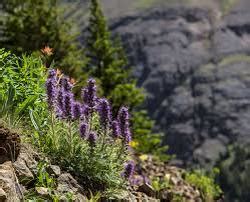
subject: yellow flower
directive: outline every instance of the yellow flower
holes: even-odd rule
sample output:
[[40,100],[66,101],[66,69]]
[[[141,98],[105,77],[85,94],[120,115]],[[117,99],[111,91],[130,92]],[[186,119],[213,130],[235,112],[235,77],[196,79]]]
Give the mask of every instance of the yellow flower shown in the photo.
[[136,141],[132,141],[128,144],[133,148],[135,148],[140,144]]
[[143,154],[139,156],[140,160],[144,161],[148,159],[148,155],[144,154]]

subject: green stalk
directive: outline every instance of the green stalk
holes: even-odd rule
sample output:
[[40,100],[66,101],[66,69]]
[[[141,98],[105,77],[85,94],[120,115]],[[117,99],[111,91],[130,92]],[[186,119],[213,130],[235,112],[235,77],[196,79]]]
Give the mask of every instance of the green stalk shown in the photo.
[[51,116],[51,125],[52,133],[52,137],[55,143],[53,146],[54,147],[57,149],[58,148],[56,148],[58,144],[57,143],[57,139],[55,134],[55,130],[54,125],[55,127],[55,121],[52,109],[50,110]]
[[70,152],[69,150],[70,156],[71,157],[72,157],[73,147],[73,143],[72,139],[73,141],[72,132],[72,123],[73,122],[69,121],[68,126],[68,136],[69,146]]
[[101,151],[103,151],[105,144],[105,138],[107,134],[107,127],[105,127],[104,132],[102,135],[102,139],[101,140],[102,142]]

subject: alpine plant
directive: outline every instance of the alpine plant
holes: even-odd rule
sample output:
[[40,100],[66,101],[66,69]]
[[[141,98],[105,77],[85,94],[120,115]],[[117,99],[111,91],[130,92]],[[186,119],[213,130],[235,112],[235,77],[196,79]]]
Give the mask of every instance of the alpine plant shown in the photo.
[[[103,156],[102,152],[105,151],[110,154],[111,151],[117,155],[116,159],[120,166],[124,164],[124,168],[120,172],[119,176],[121,176],[125,179],[129,179],[133,175],[134,167],[134,163],[126,157],[121,163],[121,156],[127,156],[131,150],[129,144],[131,141],[131,134],[129,121],[129,111],[127,107],[121,107],[116,117],[112,115],[112,106],[106,98],[97,98],[97,90],[96,81],[91,78],[87,81],[87,85],[82,89],[81,100],[76,100],[76,99],[72,91],[74,84],[69,77],[58,75],[56,71],[52,69],[49,72],[48,77],[46,82],[47,100],[49,108],[54,115],[55,113],[57,120],[61,121],[70,128],[74,124],[78,125],[79,139],[87,144],[92,157],[98,151]],[[118,150],[111,149],[107,151],[107,147],[111,147],[115,144],[120,145]],[[96,127],[96,120],[98,120],[99,127]],[[68,133],[72,133],[72,129],[70,129]],[[74,149],[73,149],[69,151],[74,153]],[[97,145],[101,145],[99,149]],[[74,154],[71,154],[74,158]],[[71,141],[72,137],[69,138]]]

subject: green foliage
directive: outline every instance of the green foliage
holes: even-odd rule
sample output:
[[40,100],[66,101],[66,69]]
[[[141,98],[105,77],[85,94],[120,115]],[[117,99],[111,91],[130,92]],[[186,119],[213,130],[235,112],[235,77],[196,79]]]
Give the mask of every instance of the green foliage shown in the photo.
[[[57,193],[56,192],[57,184],[56,179],[47,172],[48,167],[48,163],[46,162],[41,161],[40,163],[39,161],[37,168],[37,172],[34,185],[34,188],[28,190],[24,197],[25,199],[25,201],[48,201],[59,202],[62,195],[60,195]],[[35,189],[37,188],[46,188],[48,193],[48,195],[46,196],[42,196],[37,193]],[[72,193],[68,193],[64,194],[68,201],[73,201],[72,198]]]
[[[92,190],[99,190],[104,191],[104,190],[121,188],[124,181],[120,174],[123,170],[124,163],[127,159],[127,155],[122,146],[122,142],[118,140],[109,144],[110,141],[107,135],[102,133],[97,115],[92,118],[92,127],[97,129],[99,132],[99,140],[94,148],[94,149],[84,140],[80,137],[79,130],[79,123],[69,123],[56,119],[52,113],[51,122],[48,123],[49,129],[46,134],[42,133],[42,134],[37,133],[34,140],[42,151],[47,154],[56,162],[64,168],[72,172],[81,177],[86,184],[85,186]],[[40,114],[36,114],[37,118]]]
[[215,168],[212,173],[208,174],[206,174],[200,170],[196,170],[191,172],[187,172],[185,175],[185,180],[191,184],[192,185],[196,187],[200,190],[202,194],[202,198],[206,201],[217,199],[222,193],[222,191],[218,185],[216,184],[215,179],[216,175],[218,175],[219,171],[219,170]]
[[48,45],[54,49],[54,54],[50,57],[48,62],[49,64],[54,60],[56,64],[55,65],[63,69],[68,75],[78,77],[82,72],[82,68],[85,64],[82,52],[77,41],[78,34],[73,27],[73,23],[65,19],[63,14],[63,10],[60,8],[58,0],[2,0],[0,3],[0,8],[2,7],[3,18],[0,21],[2,37],[0,39],[0,46],[5,48],[19,55],[25,53],[29,54],[38,51]]
[[[34,134],[33,139],[33,143],[37,145],[41,151],[49,155],[53,161],[60,165],[66,170],[78,176],[85,183],[84,187],[88,188],[95,191],[99,190],[106,193],[106,194],[114,192],[122,188],[126,180],[121,176],[125,163],[129,157],[129,151],[126,142],[121,138],[115,138],[112,134],[113,130],[109,127],[104,127],[98,114],[96,111],[81,114],[81,118],[73,119],[69,116],[62,118],[57,117],[58,107],[62,107],[62,105],[58,105],[53,108],[50,107],[50,115],[48,115],[49,119],[45,125],[41,126],[39,122],[40,112],[34,112],[30,113],[32,122],[37,130]],[[97,140],[93,142],[88,139],[93,132],[97,134]],[[57,91],[62,87],[60,81],[61,77],[57,77],[56,85]],[[80,131],[80,127],[84,122],[85,126],[84,133]],[[49,109],[44,108],[44,111]],[[72,92],[67,91],[68,94]]]
[[102,87],[102,94],[110,100],[113,106],[113,111],[115,114],[121,105],[125,105],[129,107],[132,112],[133,132],[133,137],[136,144],[136,151],[141,152],[152,153],[158,156],[162,159],[169,159],[167,155],[165,155],[167,147],[161,147],[161,135],[157,134],[153,134],[152,130],[153,126],[153,122],[150,119],[145,111],[138,111],[138,107],[144,102],[145,96],[143,90],[136,87],[136,80],[131,77],[131,68],[128,67],[128,62],[126,55],[119,39],[112,40],[110,32],[108,29],[107,23],[97,0],[91,0],[90,15],[86,52],[88,57],[87,71],[91,73],[90,74],[98,79]]
[[169,180],[170,179],[166,177],[162,179],[158,177],[153,177],[155,178],[151,179],[151,183],[153,188],[154,188],[154,190],[158,192],[162,190],[170,187],[171,186]]
[[[121,105],[122,104],[126,106],[128,106],[132,109],[141,104],[144,99],[144,95],[142,93],[142,89],[138,88],[137,88],[135,83],[127,83],[123,84],[117,84],[107,97],[111,100],[115,109],[118,109]],[[139,127],[141,126],[140,124]]]
[[220,183],[222,187],[224,190],[228,190],[225,194],[226,199],[229,200],[237,201],[246,202],[250,200],[250,196],[249,192],[250,186],[250,149],[249,144],[245,144],[241,145],[236,144],[229,147],[227,153],[220,163],[219,167],[221,171],[220,178]]
[[[137,105],[143,101],[143,95],[140,89],[136,89],[135,82],[131,78],[129,69],[127,69],[128,62],[125,56],[123,49],[119,40],[111,41],[111,35],[108,29],[107,24],[99,4],[97,0],[92,0],[90,10],[91,14],[89,22],[86,52],[88,57],[88,64],[87,68],[91,75],[99,79],[103,90],[103,95],[111,99],[112,103],[119,105],[118,108],[123,104],[123,99],[125,98],[126,104],[131,107],[133,107],[134,103]],[[122,91],[120,91],[122,87]]]
[[0,107],[0,116],[7,122],[11,125],[16,125],[22,117],[24,120],[26,115],[27,118],[30,109],[41,111],[45,105],[43,102],[44,96],[45,69],[40,59],[32,56],[26,56],[24,55],[20,58],[0,48]]
[[166,153],[168,146],[161,146],[161,144],[162,134],[152,133],[152,126],[154,125],[154,121],[150,119],[147,115],[147,111],[142,110],[138,112],[134,112],[132,119],[132,126],[134,133],[134,139],[131,146],[136,149],[136,151],[143,153],[152,153],[157,158],[162,161],[167,161],[172,157],[168,155]]

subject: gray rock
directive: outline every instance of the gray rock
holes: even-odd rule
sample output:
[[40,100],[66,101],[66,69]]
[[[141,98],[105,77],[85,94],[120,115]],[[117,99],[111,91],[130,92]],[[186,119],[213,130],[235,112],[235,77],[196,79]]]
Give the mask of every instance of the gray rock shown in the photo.
[[18,158],[17,161],[13,162],[15,163],[13,164],[19,180],[21,184],[26,185],[33,181],[34,180],[34,176],[32,172],[30,170],[26,163],[25,159],[21,158]]
[[38,195],[45,197],[48,197],[49,195],[49,189],[44,187],[36,187],[35,189]]
[[0,201],[6,201],[7,199],[7,194],[1,187],[0,189]]
[[148,196],[153,197],[157,194],[156,193],[152,186],[146,183],[144,183],[144,184],[138,187],[138,191],[144,193]]
[[77,195],[76,193],[75,199],[76,197],[75,202],[88,202],[89,201],[88,198],[83,195],[79,193]]
[[64,173],[60,175],[57,179],[58,187],[57,186],[57,191],[61,193],[69,193],[67,192],[76,193],[84,193],[84,191],[83,189],[78,183],[72,176],[72,175],[68,173]]
[[59,176],[61,175],[61,170],[59,166],[55,165],[50,165],[48,169],[48,171],[49,173],[54,175],[58,177]]
[[14,202],[12,201],[19,202],[20,200],[16,190],[16,180],[15,176],[14,169],[11,162],[9,161],[2,164],[0,166],[0,186],[1,184],[0,193],[0,201],[9,202]]

